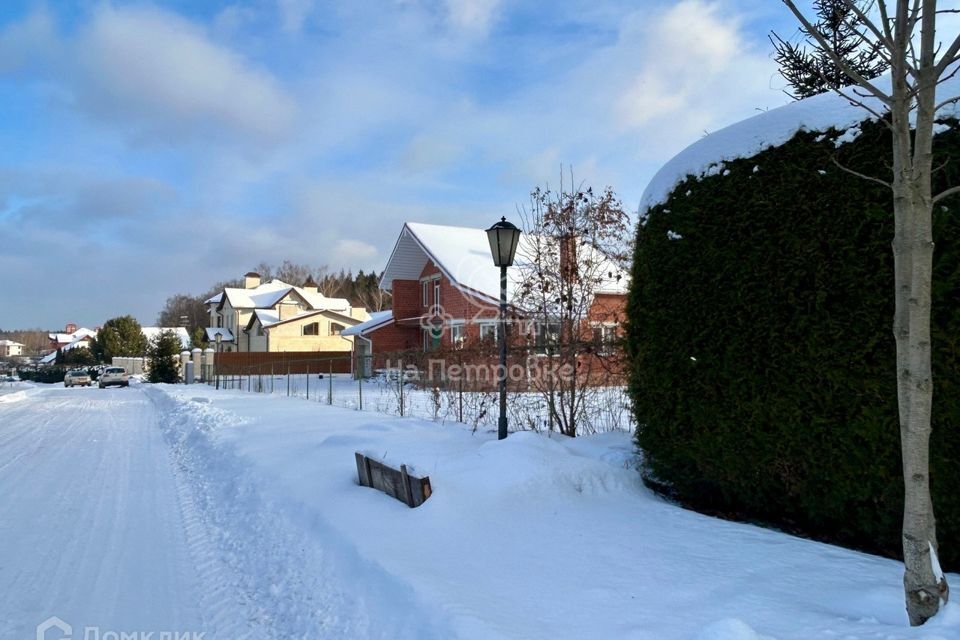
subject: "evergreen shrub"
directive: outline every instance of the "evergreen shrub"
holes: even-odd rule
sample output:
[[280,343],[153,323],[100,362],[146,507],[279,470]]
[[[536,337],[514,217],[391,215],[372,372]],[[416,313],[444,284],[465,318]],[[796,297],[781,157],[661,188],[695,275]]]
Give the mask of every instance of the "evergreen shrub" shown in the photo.
[[[638,227],[628,312],[626,345],[630,360],[630,389],[637,421],[636,443],[643,452],[645,482],[688,506],[728,517],[772,525],[788,531],[894,557],[901,555],[902,484],[892,321],[894,306],[892,195],[887,188],[842,171],[830,160],[834,154],[843,165],[869,175],[889,176],[890,136],[881,124],[864,123],[860,137],[838,148],[833,141],[840,133],[801,132],[784,145],[724,164],[721,170],[702,178],[688,176],[663,203],[649,209]],[[939,202],[935,211],[935,265],[933,299],[934,393],[931,475],[943,567],[960,570],[960,343],[960,196]],[[937,136],[936,187],[960,184],[960,138],[955,127]]]

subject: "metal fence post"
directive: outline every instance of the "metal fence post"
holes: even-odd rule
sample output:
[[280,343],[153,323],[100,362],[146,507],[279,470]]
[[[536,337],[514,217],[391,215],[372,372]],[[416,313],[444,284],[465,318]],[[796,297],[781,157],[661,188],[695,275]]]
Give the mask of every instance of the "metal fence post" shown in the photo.
[[328,388],[328,405],[333,405],[333,369],[332,358],[329,362]]
[[399,413],[402,418],[404,415],[404,404],[403,381],[403,377],[402,360],[401,365],[399,370],[398,379],[399,401]]
[[363,409],[362,383],[362,376],[358,376],[358,397],[359,401],[358,406],[358,410],[362,411]]
[[289,360],[287,363],[286,377],[287,385],[287,396],[290,397],[291,385],[290,374],[291,376]]
[[309,400],[310,396],[309,397],[310,378],[311,372],[310,364],[308,361],[307,365],[306,384],[306,399]]

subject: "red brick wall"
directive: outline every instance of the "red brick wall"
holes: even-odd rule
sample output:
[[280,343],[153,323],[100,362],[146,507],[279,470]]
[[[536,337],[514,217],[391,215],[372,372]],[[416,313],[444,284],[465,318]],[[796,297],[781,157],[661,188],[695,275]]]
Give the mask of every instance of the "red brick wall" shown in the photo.
[[366,338],[370,339],[374,354],[401,351],[422,348],[420,327],[403,327],[393,324],[389,324],[368,334]]
[[625,318],[626,296],[622,294],[611,294],[601,293],[596,295],[588,313],[589,320],[596,322],[622,322]]
[[420,287],[419,282],[411,280],[394,280],[392,285],[393,301],[392,303],[395,319],[401,319],[418,316],[421,312],[420,301]]

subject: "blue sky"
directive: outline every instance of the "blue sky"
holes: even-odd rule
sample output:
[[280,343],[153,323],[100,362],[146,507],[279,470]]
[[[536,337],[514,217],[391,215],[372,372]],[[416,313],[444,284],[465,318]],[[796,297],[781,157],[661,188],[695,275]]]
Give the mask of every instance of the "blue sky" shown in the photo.
[[261,262],[293,261],[346,269],[381,270],[404,220],[485,227],[524,204],[533,186],[558,183],[562,164],[589,185],[614,187],[631,211],[658,166],[703,134],[786,102],[765,34],[796,31],[785,7],[770,0],[605,1],[413,0],[334,2],[298,0],[127,2],[4,1],[0,15],[0,328],[56,328],[69,321],[92,327],[127,312],[151,325],[168,295],[201,292],[214,282],[238,276]]

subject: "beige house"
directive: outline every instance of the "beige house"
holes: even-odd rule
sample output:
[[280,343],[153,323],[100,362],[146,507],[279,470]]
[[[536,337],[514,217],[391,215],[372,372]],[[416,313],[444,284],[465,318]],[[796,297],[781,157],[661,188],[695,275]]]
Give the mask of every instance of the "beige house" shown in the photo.
[[22,356],[24,345],[14,341],[3,339],[5,340],[0,340],[0,357],[17,357]]
[[262,283],[258,274],[249,272],[244,278],[244,288],[228,288],[206,301],[210,312],[211,327],[207,329],[208,339],[215,340],[217,334],[221,335],[221,348],[225,351],[257,352],[352,351],[352,338],[339,335],[342,330],[368,320],[370,316],[365,308],[351,306],[348,300],[341,298],[329,298],[320,293],[315,283],[309,279],[301,288],[278,280]]

